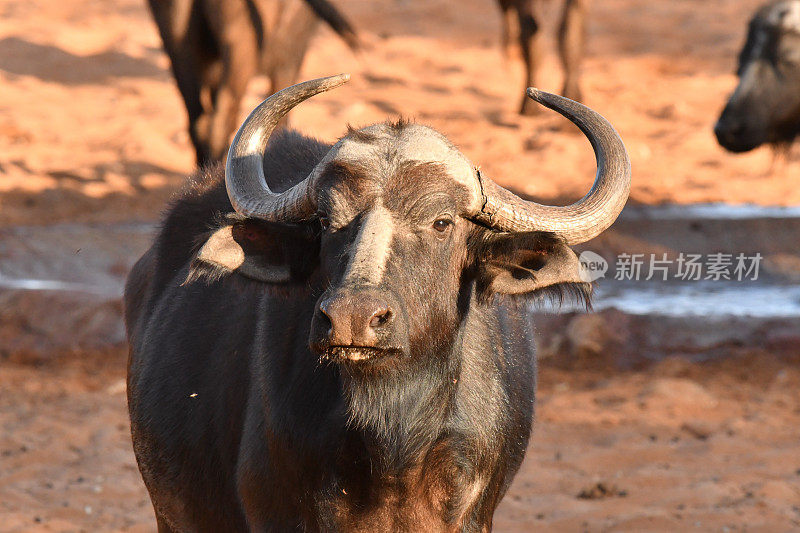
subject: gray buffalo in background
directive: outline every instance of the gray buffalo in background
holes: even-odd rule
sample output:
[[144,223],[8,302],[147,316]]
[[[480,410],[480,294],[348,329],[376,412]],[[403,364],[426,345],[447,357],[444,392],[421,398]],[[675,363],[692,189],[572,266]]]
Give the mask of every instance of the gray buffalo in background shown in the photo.
[[746,152],[767,143],[777,145],[790,143],[800,132],[800,0],[784,0],[770,3],[759,9],[750,21],[746,42],[739,56],[738,74],[740,79],[738,86],[725,107],[714,130],[720,145],[732,152]]
[[266,74],[270,81],[270,93],[295,83],[311,38],[318,27],[319,19],[324,20],[354,50],[359,47],[359,41],[350,23],[326,0],[149,0],[149,6],[157,25],[189,118],[189,133],[196,152],[197,163],[202,164],[223,159],[231,136],[237,124],[240,104],[250,79],[258,73]]

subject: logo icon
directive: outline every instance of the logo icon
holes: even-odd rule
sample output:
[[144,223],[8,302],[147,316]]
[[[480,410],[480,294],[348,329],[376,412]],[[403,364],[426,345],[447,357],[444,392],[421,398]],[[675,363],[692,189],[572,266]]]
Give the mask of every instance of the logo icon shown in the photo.
[[605,277],[605,275],[608,270],[608,262],[601,256],[596,253],[589,251],[584,251],[578,257],[581,266],[579,275],[584,282],[590,283]]

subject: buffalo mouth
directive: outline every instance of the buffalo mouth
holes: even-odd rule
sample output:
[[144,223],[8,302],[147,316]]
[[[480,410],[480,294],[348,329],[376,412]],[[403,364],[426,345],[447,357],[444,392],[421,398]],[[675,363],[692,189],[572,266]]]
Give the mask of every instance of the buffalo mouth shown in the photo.
[[381,348],[358,346],[332,346],[325,349],[320,356],[320,362],[364,362],[382,359],[400,354],[400,350],[389,348]]

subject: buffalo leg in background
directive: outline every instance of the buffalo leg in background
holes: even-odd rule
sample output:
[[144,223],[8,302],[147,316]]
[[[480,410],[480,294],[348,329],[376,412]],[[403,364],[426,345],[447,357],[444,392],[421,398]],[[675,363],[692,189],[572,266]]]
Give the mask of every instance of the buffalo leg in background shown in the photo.
[[[229,140],[238,123],[238,112],[250,78],[256,73],[258,65],[257,37],[251,24],[232,24],[227,21],[240,20],[250,20],[251,15],[246,2],[236,0],[218,3],[205,14],[218,47],[222,65],[217,84],[210,91],[211,108],[206,110],[202,119],[208,119],[208,150],[211,160],[223,160],[227,151]],[[198,163],[206,162],[198,159]]]
[[204,112],[202,89],[205,79],[215,71],[215,64],[219,63],[216,49],[211,44],[211,36],[202,11],[194,0],[150,0],[149,3],[171,65],[171,69],[188,114],[190,139],[195,149],[198,163],[211,160],[208,142],[208,120],[203,120]]
[[[267,47],[271,52],[261,60],[268,62],[262,66],[268,75],[270,82],[270,93],[274,93],[294,84],[298,77],[312,38],[319,25],[319,20],[309,7],[300,2],[292,13],[283,13],[285,20],[274,28],[270,28]],[[285,125],[286,116],[280,124]]]
[[511,11],[511,2],[501,0],[498,2],[501,9],[502,15],[501,44],[503,55],[507,58],[511,57],[512,41],[513,37],[512,32],[512,28],[514,23],[513,19],[516,17],[516,13]]
[[[525,64],[526,74],[525,87],[536,87],[535,80],[540,60],[540,46],[539,42],[540,28],[535,16],[533,5],[533,0],[514,1],[519,27],[519,40],[522,57]],[[538,113],[540,108],[529,98],[523,94],[520,110],[520,114],[531,115]]]
[[586,16],[588,8],[588,0],[566,0],[559,33],[559,51],[564,70],[564,83],[561,95],[574,100],[582,100],[582,94],[580,87],[580,64],[585,51],[586,33]]
[[[580,64],[585,51],[586,33],[586,17],[589,0],[565,0],[559,28],[559,52],[564,71],[563,95],[574,100],[579,100],[583,97],[580,85]],[[519,29],[518,38],[526,72],[525,87],[536,86],[537,71],[540,63],[540,26],[536,10],[541,2],[534,0],[498,0],[502,15],[502,45],[506,54],[511,45],[512,18],[516,15]],[[541,109],[530,99],[523,97],[520,110],[520,114],[533,115]]]

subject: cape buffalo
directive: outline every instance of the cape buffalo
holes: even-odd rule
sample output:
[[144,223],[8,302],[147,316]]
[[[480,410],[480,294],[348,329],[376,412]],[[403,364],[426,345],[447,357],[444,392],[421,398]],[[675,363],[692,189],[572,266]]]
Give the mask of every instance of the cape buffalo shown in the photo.
[[224,157],[231,135],[236,127],[241,100],[252,77],[263,72],[270,79],[271,93],[295,83],[309,43],[321,18],[354,50],[359,47],[359,41],[349,22],[326,0],[148,0],[188,114],[190,138],[195,149],[197,163],[202,164],[220,160]]
[[[563,95],[574,100],[582,100],[582,93],[580,87],[580,64],[584,52],[586,36],[586,28],[585,23],[589,0],[564,0],[558,39],[560,56],[564,69]],[[535,80],[539,59],[539,25],[536,18],[537,5],[545,0],[497,0],[502,12],[502,43],[507,55],[512,41],[511,35],[514,19],[516,19],[518,30],[517,34],[526,71],[526,87],[535,86]],[[535,113],[538,109],[531,100],[523,96],[520,111],[523,114],[529,115]]]
[[746,152],[767,143],[778,145],[790,143],[800,132],[800,0],[783,0],[766,5],[759,9],[750,21],[746,42],[739,56],[738,66],[739,84],[724,109],[715,127],[715,133],[720,145],[732,152]]
[[489,531],[495,510],[522,461],[532,424],[535,380],[533,333],[524,305],[527,296],[568,293],[588,294],[577,258],[569,245],[589,240],[611,225],[627,200],[631,168],[622,142],[609,123],[594,111],[567,99],[530,89],[529,96],[573,120],[591,140],[599,165],[593,188],[583,199],[568,207],[544,206],[519,198],[481,173],[444,136],[427,127],[403,121],[353,129],[332,146],[287,130],[271,135],[281,118],[301,101],[348,81],[343,75],[300,83],[271,96],[252,112],[233,139],[224,172],[219,165],[195,177],[169,210],[155,242],[133,268],[125,289],[126,321],[131,348],[128,366],[128,400],[135,455],[155,509],[159,531]]

